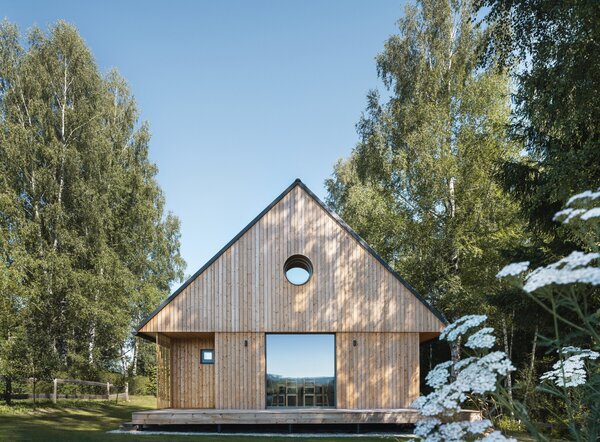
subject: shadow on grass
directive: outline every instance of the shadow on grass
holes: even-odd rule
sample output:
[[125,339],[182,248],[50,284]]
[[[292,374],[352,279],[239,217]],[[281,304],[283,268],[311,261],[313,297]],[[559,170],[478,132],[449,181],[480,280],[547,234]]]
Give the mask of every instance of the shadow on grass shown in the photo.
[[[205,442],[219,440],[225,442],[260,442],[261,438],[257,437],[219,435],[203,436],[145,435],[115,434],[105,433],[109,430],[117,429],[120,424],[131,421],[131,412],[155,408],[155,397],[132,397],[132,401],[128,403],[122,402],[118,404],[101,401],[60,401],[56,405],[49,402],[41,402],[34,408],[32,403],[22,402],[10,407],[0,406],[0,441],[63,442],[109,441],[114,442],[138,442],[170,441]],[[298,437],[290,438],[282,437],[269,437],[268,442],[349,442],[348,438],[308,438]],[[368,442],[395,439],[360,437],[359,442]]]

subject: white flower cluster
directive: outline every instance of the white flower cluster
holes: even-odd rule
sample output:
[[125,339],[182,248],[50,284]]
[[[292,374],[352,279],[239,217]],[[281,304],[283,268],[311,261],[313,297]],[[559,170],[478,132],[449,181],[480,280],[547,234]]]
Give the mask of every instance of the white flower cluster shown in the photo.
[[429,419],[421,420],[416,423],[414,431],[415,435],[420,437],[423,442],[462,442],[468,439],[472,440],[474,436],[484,436],[475,440],[493,442],[516,442],[515,438],[508,438],[504,436],[498,431],[491,432],[486,435],[485,433],[492,429],[492,423],[486,419],[474,421],[443,422],[435,417]]
[[488,349],[492,348],[496,341],[496,339],[493,335],[494,329],[489,327],[485,327],[470,336],[465,344],[466,347],[473,349]]
[[[553,220],[563,222],[561,223],[566,224],[577,218],[586,221],[592,218],[600,217],[600,207],[586,208],[578,208],[568,207],[554,214]],[[568,200],[566,206],[572,206],[575,202],[576,204],[583,203],[588,203],[599,198],[600,198],[600,188],[595,192],[588,190],[579,194],[575,195]]]
[[569,284],[582,283],[596,285],[600,285],[600,267],[587,265],[600,258],[600,253],[586,253],[575,251],[566,257],[558,261],[547,266],[538,268],[526,276],[523,289],[528,292],[532,292],[540,288],[553,284],[559,284],[564,285]]
[[426,384],[435,389],[439,388],[445,384],[449,381],[450,374],[448,369],[453,365],[452,361],[448,361],[439,364],[430,371],[426,377]]
[[553,365],[553,370],[546,372],[539,379],[553,381],[558,387],[576,387],[585,384],[587,380],[587,376],[585,366],[585,359],[590,359],[594,360],[600,358],[600,353],[587,349],[582,349],[570,346],[562,348],[561,353],[564,355],[573,354],[564,360],[560,360]]
[[517,442],[517,440],[516,439],[504,436],[500,431],[493,431],[493,432],[487,435],[480,441],[484,442]]
[[580,219],[584,220],[588,220],[592,218],[595,218],[600,217],[600,207],[594,207],[594,208],[587,210],[585,214],[581,215]]
[[[516,369],[504,352],[496,351],[481,357],[469,357],[456,362],[449,361],[439,364],[427,374],[426,383],[434,389],[430,394],[418,398],[412,405],[426,418],[418,421],[414,433],[427,442],[455,442],[467,440],[475,440],[474,436],[480,435],[479,441],[515,442],[514,439],[504,437],[499,431],[492,431],[491,421],[487,420],[473,422],[463,421],[449,421],[461,408],[470,395],[482,395],[496,391],[501,379]],[[482,324],[488,318],[484,315],[471,315],[462,317],[446,328],[439,338],[454,342],[474,328]],[[466,345],[474,349],[488,349],[494,345],[493,328],[485,327],[476,331],[469,336]],[[454,376],[452,381],[451,370]]]
[[513,263],[506,266],[501,270],[497,273],[496,278],[504,278],[508,276],[517,276],[524,272],[528,270],[530,262],[528,261]]
[[[473,435],[482,435],[493,426],[489,420],[452,422],[444,423],[438,419],[429,419],[420,421],[416,424],[414,434],[422,438],[423,442],[438,442],[442,441],[451,442],[461,442]],[[495,431],[478,440],[493,441],[516,441],[513,439],[502,436],[500,432]]]
[[450,342],[455,342],[458,338],[466,333],[470,329],[478,326],[482,323],[487,320],[487,315],[467,315],[460,318],[453,323],[446,327],[442,332],[439,337],[442,340],[446,340]]
[[588,211],[585,209],[580,209],[566,208],[559,211],[553,216],[553,220],[562,222],[563,224],[567,224],[576,217],[582,215]]
[[[454,364],[449,361],[435,367],[427,376],[427,383],[435,390],[428,395],[419,397],[413,404],[413,408],[419,409],[423,416],[450,416],[459,411],[462,403],[466,401],[468,394],[483,394],[496,391],[497,386],[500,379],[516,369],[504,352],[497,351],[479,358],[474,357],[462,360]],[[450,378],[448,370],[453,367],[457,378],[451,383],[446,383]]]
[[575,202],[582,199],[589,200],[594,200],[600,198],[600,188],[595,192],[593,192],[589,190],[587,190],[581,193],[577,194],[573,196],[567,201],[566,205],[569,206],[573,204]]

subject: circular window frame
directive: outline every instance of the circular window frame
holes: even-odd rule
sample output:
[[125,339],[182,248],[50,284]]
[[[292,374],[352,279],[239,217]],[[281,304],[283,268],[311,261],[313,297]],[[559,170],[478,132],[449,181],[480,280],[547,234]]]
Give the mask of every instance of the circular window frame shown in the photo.
[[[283,268],[283,272],[286,280],[291,284],[295,286],[301,286],[306,284],[312,279],[313,273],[313,267],[312,263],[309,258],[300,254],[296,254],[289,257],[285,262]],[[287,276],[287,272],[295,268],[299,268],[307,272],[309,274],[305,282],[299,283],[292,282]]]

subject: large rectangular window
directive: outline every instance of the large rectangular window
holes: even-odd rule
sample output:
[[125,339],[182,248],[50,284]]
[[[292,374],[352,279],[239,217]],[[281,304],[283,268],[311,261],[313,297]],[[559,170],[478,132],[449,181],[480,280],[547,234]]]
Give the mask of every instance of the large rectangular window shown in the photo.
[[267,402],[267,407],[335,407],[335,335],[331,334],[266,334]]

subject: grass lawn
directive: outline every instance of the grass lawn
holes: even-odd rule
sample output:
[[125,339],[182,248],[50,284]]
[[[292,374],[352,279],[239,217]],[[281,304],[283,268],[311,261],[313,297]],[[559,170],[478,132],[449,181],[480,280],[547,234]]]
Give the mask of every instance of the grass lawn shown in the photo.
[[[132,397],[131,402],[117,404],[100,401],[60,401],[56,406],[50,402],[41,402],[35,411],[30,403],[22,403],[9,407],[0,404],[0,441],[4,442],[21,441],[60,442],[81,441],[112,441],[116,442],[159,441],[173,441],[204,442],[218,440],[224,442],[259,442],[261,437],[225,436],[218,435],[204,436],[179,436],[153,435],[136,436],[125,434],[107,434],[106,431],[116,429],[124,422],[129,422],[133,411],[155,408],[155,397]],[[268,442],[309,442],[347,442],[353,439],[343,438],[297,438],[275,437],[268,438]],[[386,438],[364,437],[354,440],[362,442],[369,442],[395,439]]]

